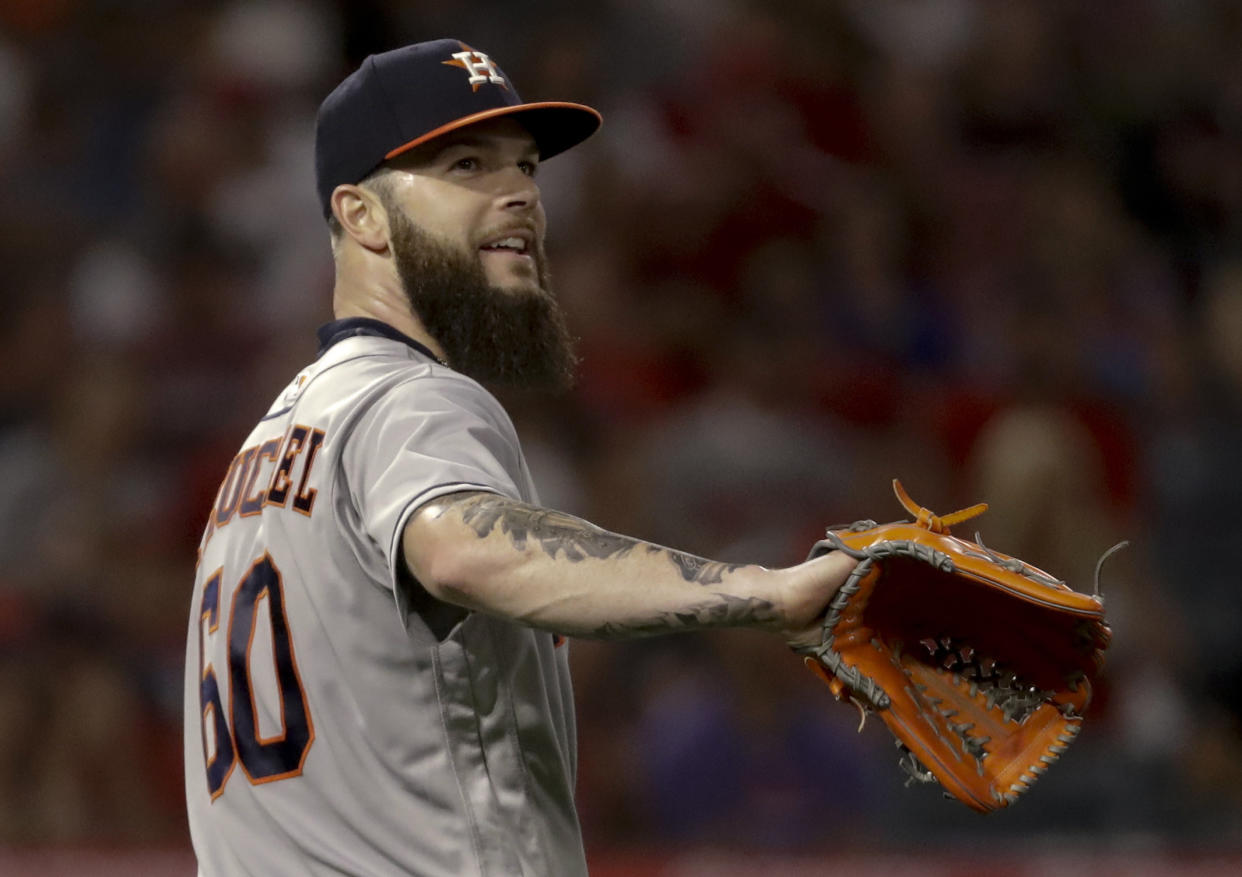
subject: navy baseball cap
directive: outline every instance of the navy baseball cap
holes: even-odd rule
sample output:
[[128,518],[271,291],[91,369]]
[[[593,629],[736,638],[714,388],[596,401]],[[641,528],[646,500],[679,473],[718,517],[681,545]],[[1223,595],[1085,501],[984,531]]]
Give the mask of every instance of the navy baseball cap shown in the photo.
[[359,182],[387,160],[443,134],[486,119],[512,115],[532,134],[542,161],[586,140],[602,122],[599,112],[582,104],[563,102],[523,103],[511,81],[488,55],[457,40],[444,39],[412,45],[367,57],[357,70],[340,83],[320,105],[316,123],[315,158],[318,195],[325,218],[331,216],[330,195],[338,185]]

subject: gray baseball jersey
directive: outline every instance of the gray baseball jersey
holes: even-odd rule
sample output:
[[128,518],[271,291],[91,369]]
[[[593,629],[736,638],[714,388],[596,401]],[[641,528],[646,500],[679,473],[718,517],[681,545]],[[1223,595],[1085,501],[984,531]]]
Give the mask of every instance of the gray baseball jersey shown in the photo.
[[514,429],[498,402],[477,383],[437,363],[429,351],[381,322],[351,318],[324,327],[319,359],[295,378],[246,440],[223,480],[200,547],[188,636],[185,690],[185,766],[189,824],[202,875],[552,875],[585,873],[586,866],[572,794],[576,767],[575,727],[566,651],[553,635],[438,602],[412,581],[401,557],[401,532],[412,511],[437,495],[481,489],[533,503],[536,498]]

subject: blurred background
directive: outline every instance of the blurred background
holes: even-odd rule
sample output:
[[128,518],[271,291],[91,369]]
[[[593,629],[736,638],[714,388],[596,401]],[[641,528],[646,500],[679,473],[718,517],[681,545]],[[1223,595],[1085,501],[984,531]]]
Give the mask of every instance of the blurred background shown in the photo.
[[1133,544],[1103,569],[1115,647],[1080,743],[1012,810],[980,818],[930,787],[904,788],[887,731],[843,708],[785,650],[764,637],[722,634],[572,645],[581,722],[580,808],[595,874],[904,873],[968,874],[1237,873],[1242,866],[1242,598],[1234,558],[1242,532],[1242,4],[1220,0],[622,0],[507,3],[379,0],[0,0],[0,571],[0,873],[193,874],[181,791],[181,671],[195,548],[219,479],[250,425],[315,349],[314,328],[330,319],[331,260],[312,185],[312,120],[319,100],[370,52],[449,35],[491,54],[529,98],[585,100],[606,115],[599,136],[541,168],[556,285],[581,341],[581,384],[569,398],[509,400],[545,502],[620,531],[721,559],[786,565],[800,560],[826,524],[902,516],[888,483],[899,476],[917,501],[942,514],[984,499],[983,539],[1090,590],[1096,558],[1123,537]]

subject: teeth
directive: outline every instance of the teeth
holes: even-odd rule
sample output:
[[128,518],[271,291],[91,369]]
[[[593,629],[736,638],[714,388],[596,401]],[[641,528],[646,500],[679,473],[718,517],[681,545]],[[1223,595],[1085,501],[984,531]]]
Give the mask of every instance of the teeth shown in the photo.
[[493,249],[511,249],[523,252],[526,250],[526,243],[522,238],[514,236],[515,237],[509,237],[492,242],[486,246]]

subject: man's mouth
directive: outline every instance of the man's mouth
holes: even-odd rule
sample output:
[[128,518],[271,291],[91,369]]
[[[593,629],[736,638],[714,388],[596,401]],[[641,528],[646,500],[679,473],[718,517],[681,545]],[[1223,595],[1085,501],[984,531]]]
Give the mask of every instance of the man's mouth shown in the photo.
[[491,239],[480,246],[480,251],[509,254],[530,258],[531,238],[527,233],[513,233]]

